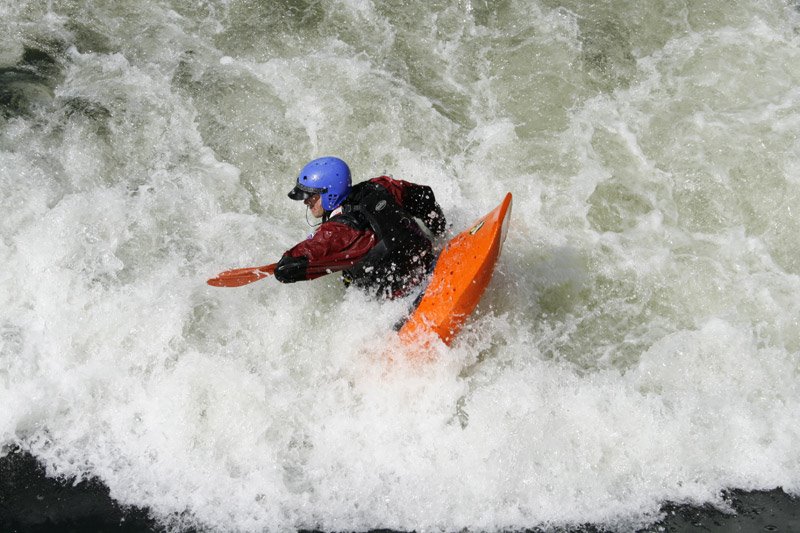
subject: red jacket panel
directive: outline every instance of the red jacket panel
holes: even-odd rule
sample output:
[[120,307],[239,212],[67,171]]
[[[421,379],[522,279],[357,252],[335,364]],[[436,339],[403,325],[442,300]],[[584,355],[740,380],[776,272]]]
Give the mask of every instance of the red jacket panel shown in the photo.
[[[331,271],[337,271],[346,269],[354,265],[371,249],[377,244],[375,235],[371,230],[360,231],[340,222],[330,221],[322,224],[312,236],[288,250],[285,254],[291,257],[298,257],[302,256],[308,259],[309,270],[313,270],[318,267],[323,267]],[[314,279],[328,273],[323,270],[316,273],[309,273],[305,279]]]

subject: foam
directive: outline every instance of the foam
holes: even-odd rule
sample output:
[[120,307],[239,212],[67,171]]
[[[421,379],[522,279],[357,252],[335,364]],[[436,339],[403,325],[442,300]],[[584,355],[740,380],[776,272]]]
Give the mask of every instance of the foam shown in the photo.
[[[100,478],[123,505],[147,506],[164,525],[222,530],[308,529],[495,530],[594,523],[617,530],[634,530],[658,520],[664,501],[726,506],[721,492],[727,488],[800,490],[798,442],[798,271],[795,232],[798,103],[797,38],[783,4],[738,2],[729,14],[690,8],[661,20],[646,6],[634,17],[615,8],[550,8],[519,3],[493,9],[460,2],[420,13],[363,2],[285,14],[286,31],[270,19],[270,35],[232,31],[262,12],[223,4],[151,6],[126,23],[115,6],[74,8],[56,3],[42,21],[19,8],[3,17],[15,50],[51,33],[64,41],[57,59],[62,76],[48,104],[3,121],[0,133],[0,259],[0,448],[19,446],[33,453],[52,475]],[[240,289],[211,289],[204,280],[226,268],[269,263],[307,233],[302,207],[284,197],[294,174],[305,159],[335,153],[348,159],[358,180],[384,173],[433,186],[455,231],[495,205],[506,189],[516,194],[511,226],[495,279],[480,307],[452,348],[433,342],[431,364],[413,365],[392,329],[413,298],[380,304],[342,286],[334,276],[291,286],[267,279]]]

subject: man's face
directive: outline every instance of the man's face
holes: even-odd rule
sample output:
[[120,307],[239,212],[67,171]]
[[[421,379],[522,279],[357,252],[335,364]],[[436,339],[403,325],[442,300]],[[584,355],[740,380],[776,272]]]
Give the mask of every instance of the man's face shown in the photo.
[[304,200],[305,205],[308,206],[312,214],[316,218],[320,218],[324,215],[324,210],[322,206],[321,198],[320,194],[315,194]]

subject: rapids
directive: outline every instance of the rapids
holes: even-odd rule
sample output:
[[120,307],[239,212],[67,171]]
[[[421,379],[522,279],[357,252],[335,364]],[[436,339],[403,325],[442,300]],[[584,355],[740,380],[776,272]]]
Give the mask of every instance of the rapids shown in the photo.
[[[87,1],[0,0],[0,455],[17,448],[33,453],[51,476],[100,479],[121,504],[144,506],[164,525],[215,530],[501,530],[586,524],[629,531],[658,521],[666,502],[725,506],[724,489],[800,491],[800,6],[795,0],[544,0],[399,2],[207,0]],[[498,270],[476,314],[452,348],[434,345],[435,363],[409,366],[392,329],[410,302],[380,303],[343,288],[335,276],[289,286],[267,279],[240,289],[211,289],[204,280],[226,268],[270,263],[309,232],[302,207],[285,197],[301,165],[322,154],[347,159],[357,181],[384,174],[432,186],[456,233],[497,204],[506,190],[515,193],[512,220]]]

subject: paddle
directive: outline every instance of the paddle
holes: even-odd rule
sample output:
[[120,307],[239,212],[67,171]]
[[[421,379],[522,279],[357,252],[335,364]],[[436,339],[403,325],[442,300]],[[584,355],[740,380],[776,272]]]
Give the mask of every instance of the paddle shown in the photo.
[[[274,274],[278,263],[254,267],[248,267],[230,270],[222,272],[215,277],[208,280],[207,284],[217,287],[238,287],[249,284]],[[334,270],[340,270],[352,266],[352,261],[345,261],[343,262],[334,262],[326,264],[321,264],[307,267],[306,274],[320,274],[329,273]]]
[[277,263],[256,267],[249,267],[230,270],[222,272],[216,277],[208,280],[207,284],[217,287],[239,287],[262,279],[274,273]]

